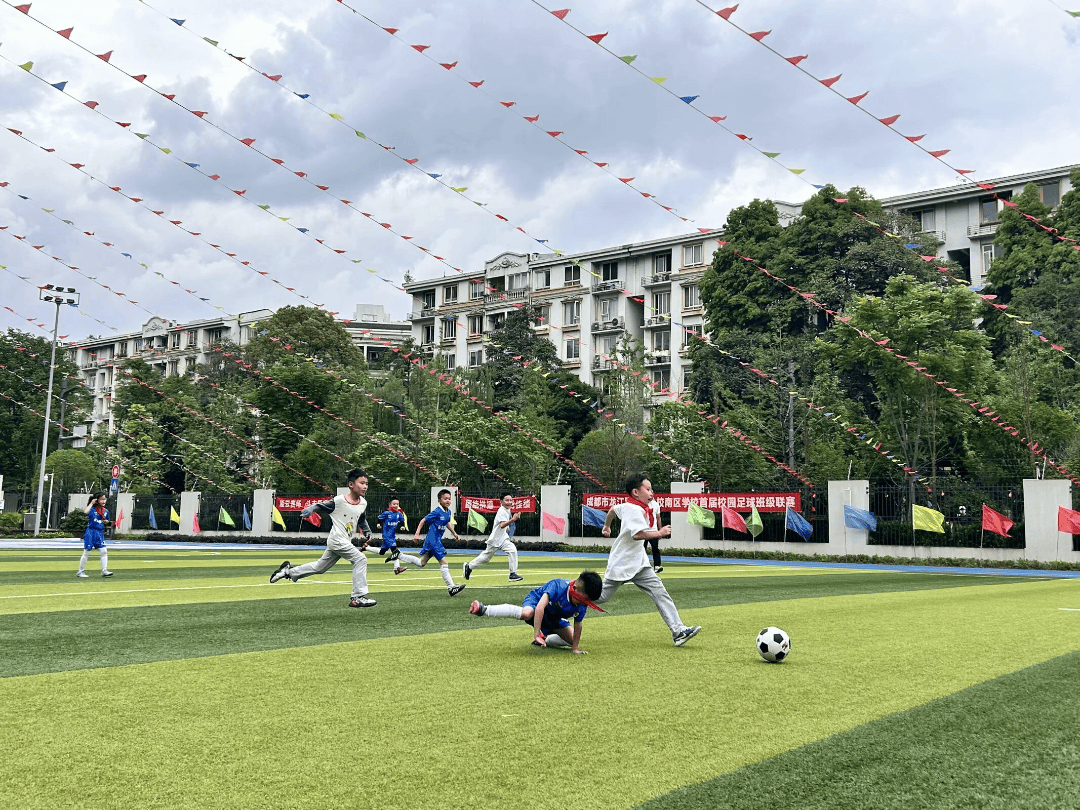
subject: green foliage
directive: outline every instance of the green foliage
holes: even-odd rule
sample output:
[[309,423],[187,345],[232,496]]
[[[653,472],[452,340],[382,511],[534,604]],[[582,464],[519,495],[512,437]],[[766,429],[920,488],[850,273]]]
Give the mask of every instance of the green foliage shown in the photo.
[[53,473],[53,485],[56,492],[92,491],[99,489],[105,477],[92,455],[84,450],[56,450],[47,457],[45,467],[47,473]]

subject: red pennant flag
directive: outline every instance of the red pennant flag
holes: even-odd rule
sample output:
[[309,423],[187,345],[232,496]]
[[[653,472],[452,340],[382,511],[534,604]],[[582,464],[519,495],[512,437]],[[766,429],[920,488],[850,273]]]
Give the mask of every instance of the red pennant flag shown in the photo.
[[15,6],[15,9],[27,15],[32,4],[22,4],[24,5]]
[[809,57],[807,55],[796,55],[798,56],[788,57],[785,59],[794,65],[798,65],[802,61]]
[[430,47],[429,45],[412,45],[411,47],[421,53]]
[[725,506],[721,506],[722,518],[722,523],[725,528],[729,528],[740,532],[747,533],[747,529],[744,518],[732,508]]
[[1015,523],[1004,515],[996,511],[984,504],[982,507],[982,529],[988,531],[1004,536],[1008,536],[1008,532]]
[[765,30],[767,31],[762,31],[751,33],[750,32],[749,36],[759,42],[772,32],[769,30]]
[[440,63],[440,66],[447,70],[450,70],[457,66],[458,62],[456,61],[452,63]]
[[570,9],[566,8],[568,9],[557,10],[550,12],[555,16],[563,21],[570,11]]
[[594,43],[599,44],[603,38],[604,38],[608,35],[607,32],[594,35],[589,35],[586,37],[594,42]]
[[1080,512],[1059,506],[1058,517],[1058,531],[1073,534],[1080,534]]
[[106,62],[110,62],[109,61],[113,52],[111,50],[103,54],[95,55],[100,59]]
[[482,84],[483,85],[485,80],[482,80],[478,81],[473,81],[467,82],[475,88],[479,88]]
[[145,74],[141,74],[131,77],[138,82],[143,83],[148,76]]
[[245,138],[240,140],[240,142],[249,147],[254,143],[255,139],[253,138]]
[[733,6],[719,10],[716,13],[724,19],[729,20],[731,16],[737,9],[738,5]]
[[709,116],[710,120],[711,120],[717,123],[726,120],[727,116]]
[[56,32],[61,36],[65,38],[69,39],[73,31],[73,26]]
[[905,136],[908,140],[914,143],[922,140],[925,136],[925,134],[921,135],[913,136]]
[[879,119],[881,123],[887,126],[891,126],[898,120],[900,116],[899,114],[889,116]]
[[847,97],[847,100],[851,103],[857,105],[868,95],[869,91],[863,93],[852,97]]
[[831,88],[841,77],[842,73],[830,78],[819,80],[821,84]]
[[940,158],[949,153],[952,150],[947,149],[943,150],[940,150],[928,152],[931,156],[936,158]]
[[551,137],[556,138],[564,132],[560,131],[547,131],[547,132]]
[[394,35],[400,30],[396,28],[384,27],[383,30],[387,31],[389,34]]

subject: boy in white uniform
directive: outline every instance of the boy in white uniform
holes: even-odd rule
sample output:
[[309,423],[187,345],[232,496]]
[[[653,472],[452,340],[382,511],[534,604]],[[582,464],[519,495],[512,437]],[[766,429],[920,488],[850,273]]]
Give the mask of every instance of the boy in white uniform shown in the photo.
[[611,522],[616,515],[620,518],[620,532],[612,546],[603,580],[603,590],[597,602],[606,603],[622,584],[631,582],[651,597],[665,622],[671,630],[675,646],[681,646],[700,632],[701,626],[687,626],[682,623],[677,609],[662,581],[650,565],[643,544],[645,540],[670,536],[671,526],[657,528],[656,514],[650,503],[653,496],[651,482],[643,474],[635,473],[626,478],[625,487],[629,500],[610,508],[602,532],[605,537],[611,537]]
[[501,504],[493,521],[493,526],[484,550],[470,562],[464,563],[463,574],[465,579],[469,580],[472,572],[492,559],[496,552],[501,552],[507,555],[509,570],[509,581],[514,582],[524,580],[517,572],[518,556],[516,547],[509,538],[509,528],[515,524],[520,514],[512,515],[510,510],[514,500],[510,494],[504,494],[501,499]]
[[327,540],[327,549],[318,560],[295,567],[288,561],[283,562],[270,577],[270,582],[274,583],[286,577],[293,582],[313,574],[321,574],[333,567],[339,559],[344,558],[352,562],[352,591],[349,607],[372,607],[376,605],[376,601],[367,597],[367,561],[362,549],[353,546],[352,535],[359,531],[367,538],[371,532],[366,515],[367,502],[364,496],[368,488],[368,478],[363,470],[353,469],[347,475],[348,492],[330,500],[314,504],[304,509],[300,514],[305,518],[314,513],[330,516],[332,526]]

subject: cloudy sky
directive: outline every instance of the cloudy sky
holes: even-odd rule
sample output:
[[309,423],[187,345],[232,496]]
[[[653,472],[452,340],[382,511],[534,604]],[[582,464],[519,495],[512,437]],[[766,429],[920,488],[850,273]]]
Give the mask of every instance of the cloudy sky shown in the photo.
[[[721,226],[728,211],[757,197],[801,202],[821,183],[864,187],[876,196],[954,185],[958,175],[741,33],[696,0],[589,0],[573,6],[563,22],[531,0],[150,0],[35,0],[27,17],[4,0],[0,6],[0,123],[29,139],[0,131],[0,259],[0,301],[0,328],[27,327],[26,316],[51,324],[52,308],[38,301],[36,285],[52,282],[79,288],[84,316],[65,310],[60,331],[75,338],[110,330],[136,330],[152,313],[181,321],[301,302],[287,287],[350,318],[356,303],[382,303],[399,319],[410,309],[410,299],[377,276],[399,282],[406,272],[419,279],[475,269],[502,251],[545,252],[535,238],[567,253]],[[1049,0],[912,1],[834,0],[824,3],[747,0],[730,18],[785,56],[810,55],[800,65],[819,79],[844,74],[833,87],[847,97],[870,91],[860,105],[877,117],[902,114],[895,127],[930,149],[952,149],[946,160],[982,179],[1080,162],[1075,80],[1080,59],[1080,22]],[[782,153],[772,161],[708,119],[713,114],[764,151]],[[207,115],[200,119],[149,88]],[[236,141],[247,138],[281,166]],[[84,276],[140,302],[133,306]],[[694,221],[684,223],[641,193]],[[604,50],[584,36],[605,33]],[[108,188],[143,199],[144,209]],[[144,87],[125,75],[147,74]],[[49,258],[76,265],[83,277]],[[560,130],[565,146],[544,132]],[[63,95],[48,85],[67,81]],[[692,109],[678,96],[697,96]],[[615,56],[637,56],[630,67]]]

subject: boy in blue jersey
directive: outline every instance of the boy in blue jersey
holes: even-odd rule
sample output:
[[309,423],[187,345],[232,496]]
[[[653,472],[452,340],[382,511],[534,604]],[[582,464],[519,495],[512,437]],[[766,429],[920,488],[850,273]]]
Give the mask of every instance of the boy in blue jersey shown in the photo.
[[461,540],[451,523],[452,515],[450,508],[452,497],[450,490],[444,489],[438,493],[439,506],[434,509],[418,524],[414,537],[414,542],[419,542],[420,535],[426,525],[428,529],[420,557],[400,553],[395,574],[403,573],[406,562],[423,568],[432,557],[436,558],[440,565],[440,573],[447,586],[448,594],[452,597],[464,590],[465,584],[454,584],[446,558],[446,550],[442,541],[444,531],[448,528],[456,540]]
[[[561,647],[570,646],[575,654],[587,654],[579,648],[582,622],[589,606],[604,613],[593,601],[599,598],[603,589],[603,580],[595,571],[583,571],[574,582],[563,579],[554,579],[530,591],[520,606],[508,604],[496,605],[487,605],[475,600],[470,607],[470,613],[479,616],[519,619],[533,626],[534,638],[532,644],[543,647]],[[575,620],[572,631],[568,621],[571,617]]]
[[398,527],[404,523],[407,531],[406,517],[400,508],[398,498],[392,498],[386,511],[380,514],[377,518],[381,525],[382,538],[382,544],[378,553],[382,556],[390,551],[389,557],[383,562],[387,563],[398,560],[400,553],[396,541]]

